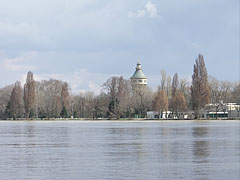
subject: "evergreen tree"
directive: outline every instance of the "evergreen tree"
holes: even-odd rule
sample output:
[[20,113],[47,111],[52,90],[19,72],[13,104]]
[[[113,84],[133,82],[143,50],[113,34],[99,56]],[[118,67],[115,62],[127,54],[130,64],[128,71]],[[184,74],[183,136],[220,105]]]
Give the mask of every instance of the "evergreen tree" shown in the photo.
[[5,117],[8,118],[12,117],[11,110],[11,105],[10,100],[7,104],[5,111]]
[[63,108],[60,114],[62,118],[67,118],[68,117],[68,113],[66,107],[64,105]]

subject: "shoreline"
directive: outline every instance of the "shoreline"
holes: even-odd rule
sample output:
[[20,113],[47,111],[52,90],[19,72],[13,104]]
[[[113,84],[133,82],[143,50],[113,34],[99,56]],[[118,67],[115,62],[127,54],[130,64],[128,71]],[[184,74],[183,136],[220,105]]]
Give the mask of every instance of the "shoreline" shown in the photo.
[[57,119],[51,118],[53,119],[16,119],[18,120],[8,119],[6,120],[0,119],[0,122],[207,122],[212,121],[212,122],[234,121],[239,121],[240,123],[240,118],[222,119],[139,119],[117,119],[69,119]]

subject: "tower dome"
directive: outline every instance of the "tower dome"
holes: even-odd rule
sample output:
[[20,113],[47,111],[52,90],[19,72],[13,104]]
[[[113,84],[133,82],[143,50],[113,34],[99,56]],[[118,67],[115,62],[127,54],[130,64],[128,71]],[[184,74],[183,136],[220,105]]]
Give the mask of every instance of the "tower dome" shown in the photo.
[[132,77],[131,76],[131,80],[132,84],[137,85],[147,85],[147,78],[144,74],[142,70],[142,68],[140,62],[141,61],[138,61],[135,72],[134,73]]

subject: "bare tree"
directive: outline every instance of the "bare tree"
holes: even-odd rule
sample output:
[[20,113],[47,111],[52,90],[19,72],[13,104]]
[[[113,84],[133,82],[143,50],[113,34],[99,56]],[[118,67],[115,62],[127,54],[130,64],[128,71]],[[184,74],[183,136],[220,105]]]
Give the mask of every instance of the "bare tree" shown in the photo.
[[146,116],[146,113],[147,111],[152,109],[152,104],[153,94],[152,89],[147,86],[143,85],[136,85],[132,84],[132,88],[131,101],[132,102],[131,106],[133,111],[133,115],[137,116],[138,117],[142,117],[142,118]]
[[[132,117],[135,115],[145,116],[147,111],[155,110],[162,114],[164,110],[171,109],[178,117],[180,112],[186,111],[191,105],[195,113],[197,119],[201,110],[209,101],[214,104],[218,105],[215,110],[217,111],[221,108],[226,110],[226,106],[220,107],[221,101],[225,103],[230,102],[240,104],[240,87],[239,82],[220,81],[214,78],[208,78],[208,76],[204,61],[203,56],[199,55],[194,66],[192,78],[192,83],[191,88],[187,81],[182,79],[178,82],[178,74],[176,73],[172,80],[171,76],[167,76],[164,70],[161,71],[161,82],[158,90],[154,95],[151,89],[147,86],[140,85],[135,87],[127,80],[122,77],[110,77],[103,85],[103,90],[100,95],[96,95],[92,92],[81,93],[78,95],[69,95],[70,90],[69,85],[65,82],[58,80],[51,79],[38,82],[34,80],[32,72],[28,72],[26,81],[23,92],[19,81],[12,85],[0,88],[0,118],[6,118],[11,117],[15,118],[22,117],[25,111],[26,118],[35,116],[43,118],[48,117],[48,118],[66,117],[70,115],[74,115],[74,117],[87,118],[100,118],[104,117],[113,118],[123,118]],[[170,104],[168,109],[168,103]]]
[[97,107],[98,105],[97,110],[98,108],[97,115],[100,119],[101,118],[106,117],[108,111],[109,99],[107,94],[103,92],[101,92],[100,95],[97,96],[98,100]]
[[175,97],[178,90],[178,83],[179,85],[178,79],[178,75],[176,72],[173,77],[172,84],[172,89],[171,87],[172,92],[171,93],[171,97],[169,105],[169,108],[173,111],[171,112],[176,113],[177,109],[176,111],[177,108],[175,107],[177,106],[176,104],[177,102]]
[[187,109],[187,110],[191,109],[190,104],[191,106],[190,100],[191,102],[191,92],[189,84],[186,79],[180,79],[180,89],[179,89],[183,94],[186,101]]
[[73,105],[74,117],[87,118],[93,118],[93,119],[105,117],[106,114],[108,110],[108,102],[109,104],[108,98],[109,98],[105,93],[101,93],[101,94],[97,96],[92,92],[86,91],[88,92],[82,92],[78,95],[76,95],[72,96]]
[[165,91],[160,89],[158,89],[158,91],[155,96],[152,103],[153,109],[154,110],[158,112],[159,112],[159,113],[161,116],[162,118],[163,112],[168,110],[168,99]]
[[160,74],[161,72],[161,78],[160,87],[162,90],[166,88],[166,74],[165,70],[161,70]]
[[119,118],[123,116],[126,116],[128,110],[127,108],[130,102],[129,103],[130,95],[130,90],[131,86],[130,85],[130,81],[126,80],[121,76],[122,77],[112,77],[107,80],[108,81],[103,84],[103,89],[107,91],[109,101],[108,108],[108,117],[111,118]]
[[36,114],[41,118],[48,118],[52,117],[56,118],[60,117],[60,113],[62,109],[62,102],[61,97],[62,87],[64,83],[63,81],[52,79],[48,80],[44,80],[39,82],[36,82],[36,104],[35,102],[36,110]]
[[211,106],[207,107],[211,109],[207,109],[210,111],[210,110],[213,111],[213,109],[216,113],[216,119],[217,117],[217,112],[220,111],[225,111],[226,109],[223,103],[231,102],[231,98],[233,94],[233,83],[232,83],[228,81],[220,81],[213,77],[209,77],[210,95],[210,100],[214,108],[215,109],[210,108]]
[[18,80],[15,84],[15,85],[11,93],[10,102],[10,108],[12,117],[15,119],[19,117],[21,117],[22,113],[23,113],[22,108],[23,110],[23,102],[22,89],[21,84]]
[[172,80],[171,76],[167,76],[167,81],[166,88],[166,92],[169,100],[171,97],[171,93],[172,89],[171,84]]
[[230,102],[231,93],[233,90],[233,86],[231,82],[227,81],[221,81],[220,84],[220,89],[221,99],[224,103],[229,102]]
[[187,107],[185,98],[182,92],[181,91],[177,91],[175,95],[172,99],[172,105],[173,103],[172,107],[173,113],[174,114],[179,117],[179,113],[185,111],[186,111]]
[[240,84],[238,81],[234,86],[232,93],[232,102],[234,102],[240,104]]
[[119,77],[111,77],[103,84],[103,88],[107,91],[109,98],[108,113],[108,117],[111,118],[119,118],[119,108],[118,110],[119,104],[119,99],[117,95],[121,93],[117,91],[121,89],[120,87],[119,89]]
[[93,92],[86,92],[85,95],[85,113],[86,117],[91,118],[92,118],[94,119],[96,116],[97,111],[96,113],[97,108],[96,105],[97,105],[97,101]]
[[119,83],[117,97],[118,95],[119,101],[119,112],[121,117],[129,117],[129,116],[131,113],[131,106],[133,103],[131,97],[132,99],[131,85],[130,81],[125,79],[121,76],[119,79]]
[[198,58],[196,60],[194,67],[194,71],[192,76],[191,95],[192,107],[195,113],[195,118],[199,118],[199,112],[201,108],[205,108],[204,107],[208,102],[209,104],[210,94],[210,90],[208,82],[208,75],[203,56],[199,54]]
[[14,86],[15,85],[9,85],[7,86],[6,86],[0,89],[0,118],[5,118],[3,119],[10,117],[10,98],[12,90]]
[[29,118],[30,114],[30,112],[34,112],[33,111],[35,100],[35,82],[33,76],[33,74],[30,70],[27,75],[26,82],[24,86],[24,99],[25,113],[25,117],[28,118]]
[[209,79],[210,95],[210,102],[213,104],[219,103],[221,99],[220,88],[220,82],[215,78],[210,76]]
[[81,118],[85,118],[87,113],[86,112],[86,100],[85,93],[80,93],[79,97],[78,95],[78,100],[76,101],[78,101],[76,105],[77,105],[79,113],[79,117]]

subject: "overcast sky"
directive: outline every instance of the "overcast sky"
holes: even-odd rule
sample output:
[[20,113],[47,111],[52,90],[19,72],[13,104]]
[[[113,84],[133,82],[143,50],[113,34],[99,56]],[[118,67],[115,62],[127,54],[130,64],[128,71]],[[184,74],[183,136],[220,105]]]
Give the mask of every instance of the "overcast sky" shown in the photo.
[[176,72],[183,78],[190,79],[193,71],[193,65],[199,53],[203,54],[207,68],[209,74],[220,80],[226,80],[237,81],[239,77],[239,0],[149,0],[31,0],[0,0],[0,87],[13,83],[17,80],[24,81],[26,74],[29,70],[33,71],[35,79],[39,80],[53,78],[64,80],[69,82],[74,93],[88,90],[99,92],[101,86],[110,76],[119,75],[129,78],[134,72],[137,61],[140,58],[145,75],[149,78],[149,85],[154,88],[160,83],[160,72],[163,68],[171,76]]

